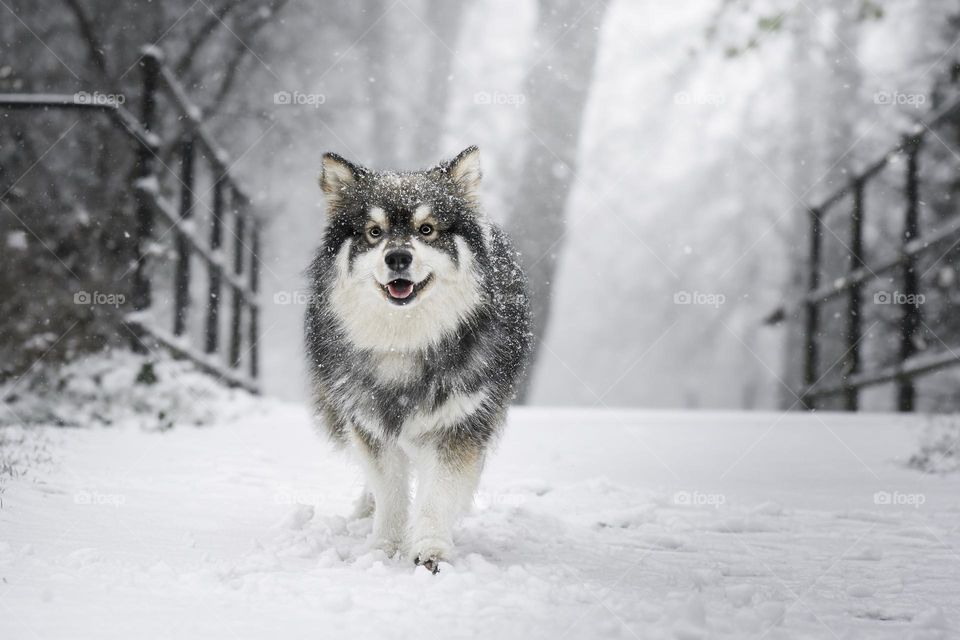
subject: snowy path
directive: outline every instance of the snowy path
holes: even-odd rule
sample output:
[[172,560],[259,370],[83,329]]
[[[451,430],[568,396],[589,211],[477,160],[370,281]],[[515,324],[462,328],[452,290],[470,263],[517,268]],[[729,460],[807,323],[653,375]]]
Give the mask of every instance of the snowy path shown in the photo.
[[[920,423],[890,416],[711,414],[595,411],[517,411],[484,479],[477,507],[457,531],[461,559],[437,575],[363,550],[370,521],[344,522],[360,484],[356,473],[312,433],[303,407],[266,401],[235,424],[147,433],[131,428],[47,431],[55,464],[8,484],[0,513],[0,638],[280,638],[634,638],[957,637],[960,629],[960,477],[926,476],[904,469],[897,459],[913,449]],[[876,504],[877,491],[887,491],[895,504]]]

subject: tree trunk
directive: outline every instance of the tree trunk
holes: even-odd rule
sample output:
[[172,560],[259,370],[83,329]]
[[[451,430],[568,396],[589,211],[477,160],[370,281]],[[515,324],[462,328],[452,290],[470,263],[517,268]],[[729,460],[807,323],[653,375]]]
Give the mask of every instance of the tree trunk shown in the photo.
[[[816,94],[816,70],[809,54],[813,47],[815,19],[807,10],[799,10],[793,37],[793,57],[795,62],[791,76],[793,95],[792,156],[788,178],[791,191],[799,196],[812,186],[818,155],[812,135],[820,106]],[[803,310],[795,307],[784,320],[782,370],[780,376],[783,383],[779,391],[778,403],[783,410],[796,404],[796,396],[803,384],[802,365],[805,348],[803,333]],[[789,237],[794,240],[785,242],[790,271],[784,290],[784,301],[794,301],[805,292],[806,249],[809,232],[808,218],[801,203],[796,203],[790,212]]]
[[[575,0],[539,1],[538,45],[534,51],[535,63],[528,73],[524,85],[524,96],[529,108],[529,136],[525,159],[519,180],[519,190],[507,219],[507,228],[519,251],[529,279],[535,338],[534,362],[548,326],[553,278],[556,270],[566,228],[566,202],[576,176],[576,164],[583,114],[592,80],[599,42],[599,32],[608,2],[602,0],[584,13],[582,3]],[[530,381],[529,377],[518,399],[524,403],[529,395]]]
[[401,122],[396,97],[403,94],[394,87],[391,69],[392,53],[397,50],[397,35],[393,27],[392,4],[384,0],[365,0],[362,5],[363,11],[359,35],[366,50],[368,85],[368,102],[373,120],[370,139],[373,169],[394,169],[399,167],[401,161],[400,142]]
[[428,0],[424,20],[431,31],[426,63],[424,67],[426,90],[423,94],[419,111],[420,118],[413,133],[411,166],[424,167],[436,164],[442,151],[439,146],[444,127],[449,99],[450,81],[454,66],[455,56],[451,52],[456,50],[465,7],[464,3],[445,0]]

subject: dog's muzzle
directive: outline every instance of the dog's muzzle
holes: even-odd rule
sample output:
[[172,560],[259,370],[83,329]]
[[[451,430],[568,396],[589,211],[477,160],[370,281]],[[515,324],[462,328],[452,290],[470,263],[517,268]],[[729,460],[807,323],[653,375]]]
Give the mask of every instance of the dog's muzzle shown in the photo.
[[387,252],[384,259],[387,266],[390,271],[396,273],[400,273],[406,270],[413,262],[413,255],[409,250],[403,249],[394,249]]
[[407,277],[409,268],[413,262],[414,256],[410,250],[402,248],[396,248],[386,252],[384,260],[391,276],[395,276],[384,286],[388,300],[396,304],[404,304],[412,300],[421,283],[417,283]]

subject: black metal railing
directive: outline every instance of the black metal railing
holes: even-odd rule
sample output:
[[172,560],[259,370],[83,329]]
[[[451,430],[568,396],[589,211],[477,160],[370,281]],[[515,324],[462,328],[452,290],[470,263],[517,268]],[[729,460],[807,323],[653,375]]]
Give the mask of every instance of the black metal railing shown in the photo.
[[[201,119],[200,112],[164,61],[161,50],[148,46],[141,51],[142,84],[139,119],[116,100],[84,101],[73,95],[30,94],[0,94],[0,109],[64,109],[87,110],[104,113],[124,131],[135,146],[136,168],[132,187],[135,197],[135,265],[131,276],[132,310],[120,320],[134,333],[133,348],[142,352],[150,341],[197,364],[201,369],[229,383],[258,393],[259,271],[260,225],[251,210],[251,202],[232,172],[230,158],[214,141]],[[173,330],[165,330],[156,322],[153,310],[150,243],[155,242],[155,221],[158,216],[172,227],[175,262],[173,281]],[[179,200],[176,205],[161,193],[159,120],[158,115],[161,93],[176,111],[179,122]],[[191,346],[187,337],[191,307],[191,260],[194,256],[206,265],[208,279],[201,351]],[[190,222],[197,203],[195,184],[198,150],[208,162],[213,178],[209,241],[201,239],[199,230]],[[221,302],[224,286],[231,292],[228,352],[221,337]],[[232,221],[233,244],[231,257],[223,253],[225,222]],[[248,331],[244,337],[243,325],[245,314]]]
[[[804,207],[809,219],[805,293],[773,310],[765,319],[766,324],[776,324],[798,310],[803,312],[803,337],[802,388],[798,394],[807,409],[816,409],[818,399],[841,396],[843,409],[854,411],[859,408],[859,393],[863,388],[890,382],[896,383],[898,411],[914,411],[916,404],[915,377],[960,364],[960,360],[949,349],[943,352],[919,352],[916,338],[924,322],[918,301],[922,288],[916,265],[922,255],[946,244],[960,241],[960,214],[937,230],[921,237],[919,212],[920,198],[919,156],[925,139],[931,132],[960,116],[960,98],[947,104],[902,136],[898,143],[864,169],[852,175],[846,182],[817,205]],[[865,371],[861,352],[863,333],[863,289],[868,283],[888,274],[900,277],[903,301],[899,305],[899,348],[895,364]],[[865,191],[896,158],[903,158],[902,195],[902,229],[899,249],[895,255],[867,264],[864,251]],[[821,379],[818,337],[821,331],[821,306],[845,294],[846,298],[845,356],[846,366],[840,383],[826,384]],[[821,283],[823,252],[822,242],[825,220],[848,195],[850,199],[847,271],[844,276],[826,284]]]

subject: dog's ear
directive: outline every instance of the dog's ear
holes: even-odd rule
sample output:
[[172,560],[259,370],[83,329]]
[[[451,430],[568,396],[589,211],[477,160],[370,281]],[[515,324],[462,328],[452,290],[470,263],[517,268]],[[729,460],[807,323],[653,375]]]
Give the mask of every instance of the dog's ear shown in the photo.
[[319,179],[320,186],[325,195],[329,205],[334,206],[339,202],[344,190],[355,184],[362,174],[366,172],[364,168],[350,162],[337,154],[328,152],[323,155],[322,164],[322,169]]
[[475,202],[479,200],[479,192],[482,173],[480,163],[479,148],[473,145],[462,151],[450,161],[441,164],[439,168],[448,175],[450,179],[460,187],[467,198]]

